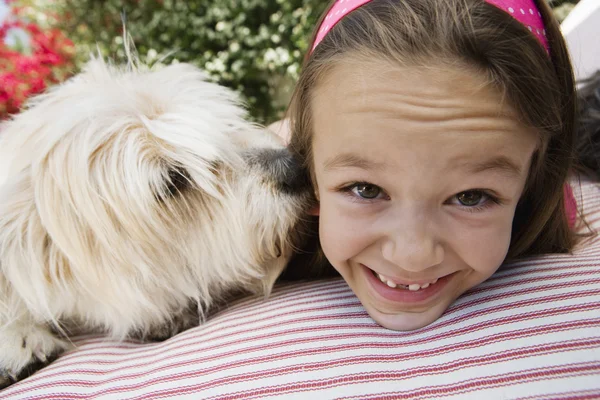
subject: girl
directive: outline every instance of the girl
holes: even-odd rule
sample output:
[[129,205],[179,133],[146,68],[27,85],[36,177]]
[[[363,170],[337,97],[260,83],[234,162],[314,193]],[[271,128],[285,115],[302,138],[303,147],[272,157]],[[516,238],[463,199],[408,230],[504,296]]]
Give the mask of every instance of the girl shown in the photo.
[[336,0],[321,18],[289,109],[291,136],[290,149],[305,164],[316,194],[320,251],[351,287],[372,318],[384,327],[397,330],[414,330],[435,321],[461,294],[489,278],[505,260],[547,253],[568,253],[576,242],[567,217],[574,218],[572,193],[566,182],[574,155],[576,102],[572,70],[559,27],[544,0]]

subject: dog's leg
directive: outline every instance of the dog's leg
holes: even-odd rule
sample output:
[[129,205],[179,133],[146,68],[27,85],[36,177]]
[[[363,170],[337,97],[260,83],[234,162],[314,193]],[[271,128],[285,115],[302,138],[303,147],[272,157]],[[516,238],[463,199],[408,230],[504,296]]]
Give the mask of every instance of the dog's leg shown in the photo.
[[47,365],[52,361],[70,345],[53,335],[47,327],[39,325],[32,321],[20,320],[11,322],[0,324],[0,389],[8,386],[17,381],[25,378]]

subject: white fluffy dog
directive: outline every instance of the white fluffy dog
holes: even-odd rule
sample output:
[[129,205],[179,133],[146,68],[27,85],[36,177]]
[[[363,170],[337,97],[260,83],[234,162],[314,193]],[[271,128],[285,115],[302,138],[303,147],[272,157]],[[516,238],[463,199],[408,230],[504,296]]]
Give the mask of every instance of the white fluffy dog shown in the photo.
[[0,128],[0,215],[0,388],[32,372],[32,365],[44,364],[50,357],[66,349],[72,329],[102,331],[114,337],[166,338],[197,323],[199,314],[232,291],[243,290],[267,294],[290,257],[296,242],[296,233],[310,202],[307,183],[302,179],[297,166],[276,136],[246,121],[244,112],[232,91],[206,80],[204,73],[189,65],[177,64],[154,71],[132,65],[118,69],[96,58],[77,76],[34,100],[26,110]]

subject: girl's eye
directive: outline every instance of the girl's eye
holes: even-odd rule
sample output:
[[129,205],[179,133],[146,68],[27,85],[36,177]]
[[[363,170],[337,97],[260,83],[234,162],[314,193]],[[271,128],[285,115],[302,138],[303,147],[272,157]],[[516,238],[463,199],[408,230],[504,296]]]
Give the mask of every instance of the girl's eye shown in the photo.
[[366,182],[353,182],[337,189],[337,191],[341,192],[346,196],[352,201],[367,203],[374,201],[384,200],[389,198],[385,192],[382,188],[376,185]]
[[462,207],[466,211],[474,212],[483,210],[493,206],[503,204],[503,201],[484,190],[474,189],[461,192],[452,197],[450,204],[454,204]]
[[459,203],[464,206],[471,207],[479,205],[481,201],[485,195],[482,191],[473,190],[462,192],[456,195],[456,197]]
[[352,186],[351,191],[358,196],[364,199],[368,199],[369,200],[377,198],[383,191],[378,186],[366,183],[360,183]]

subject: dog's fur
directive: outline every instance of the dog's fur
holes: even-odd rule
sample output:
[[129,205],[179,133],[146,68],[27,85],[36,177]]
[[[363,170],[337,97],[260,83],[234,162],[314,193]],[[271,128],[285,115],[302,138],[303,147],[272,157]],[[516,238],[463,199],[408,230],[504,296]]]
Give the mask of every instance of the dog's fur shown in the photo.
[[290,156],[276,136],[248,122],[236,97],[231,91],[208,81],[201,71],[182,63],[154,71],[132,64],[121,69],[95,58],[82,73],[34,100],[26,110],[0,128],[0,204],[0,388],[25,375],[30,365],[43,363],[68,347],[68,336],[72,329],[102,331],[114,337],[166,338],[199,322],[197,316],[227,294],[240,289],[267,294],[293,252],[296,232],[310,201],[307,185]]

